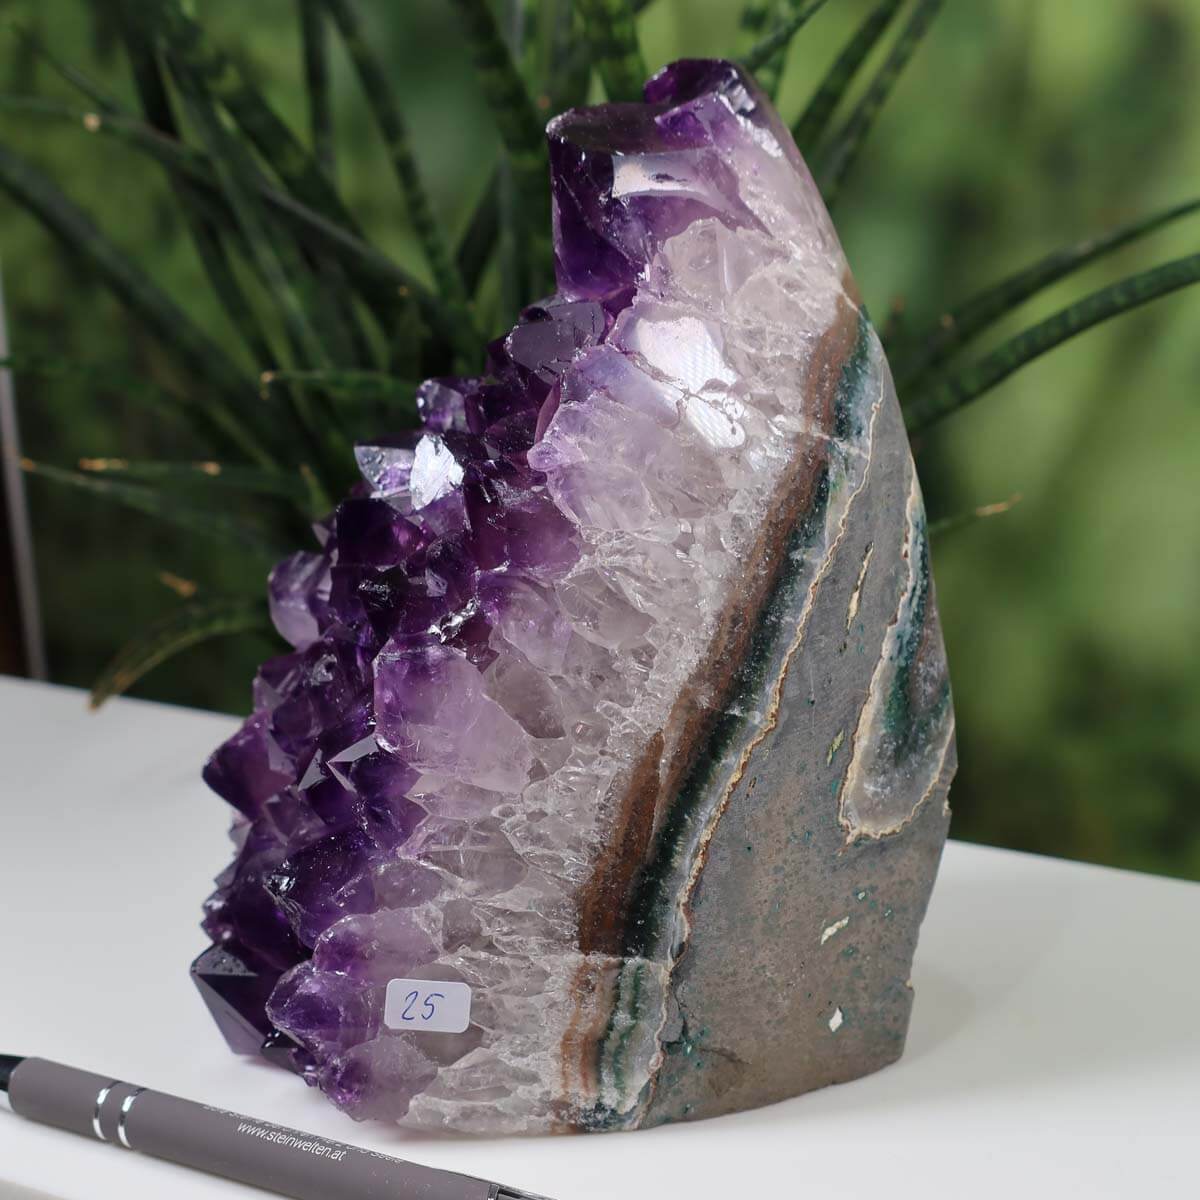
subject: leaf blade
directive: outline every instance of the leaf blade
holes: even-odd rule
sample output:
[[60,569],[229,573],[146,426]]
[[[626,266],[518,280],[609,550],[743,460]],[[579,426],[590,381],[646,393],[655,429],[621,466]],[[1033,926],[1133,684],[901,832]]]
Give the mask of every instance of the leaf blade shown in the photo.
[[212,488],[224,488],[290,500],[302,504],[308,499],[308,488],[300,476],[266,471],[242,464],[230,464],[209,460],[183,462],[160,460],[130,460],[118,458],[81,458],[78,465],[81,472],[99,477],[199,490],[205,492]]
[[1015,493],[1005,500],[975,507],[964,512],[954,514],[931,521],[927,524],[927,533],[930,539],[937,538],[987,519],[1007,513],[1023,500],[1022,493]]
[[935,384],[906,410],[906,422],[911,434],[921,433],[990,390],[1023,366],[1088,329],[1180,289],[1200,281],[1200,254],[1193,254],[1126,278],[1084,298],[1010,339],[976,363]]
[[829,123],[853,82],[864,62],[886,31],[905,0],[881,0],[851,37],[817,87],[804,111],[792,129],[793,137],[802,154],[808,156],[827,132]]
[[500,218],[498,198],[498,191],[500,184],[499,171],[493,171],[482,194],[460,239],[456,254],[456,263],[467,287],[472,291],[476,290],[496,245],[499,234]]
[[[209,156],[217,183],[232,211],[251,258],[279,310],[296,352],[311,366],[326,365],[326,351],[293,284],[285,263],[286,252],[263,211],[255,182],[259,171],[245,148],[222,122],[216,107],[221,92],[232,88],[225,80],[230,69],[224,58],[207,50],[200,29],[185,14],[179,0],[155,0],[152,6],[159,32],[168,48],[172,70],[188,111]],[[310,416],[304,420],[312,432],[313,421]]]
[[893,88],[944,6],[945,0],[919,0],[909,18],[861,100],[840,130],[831,136],[829,149],[821,154],[817,175],[817,181],[827,206],[831,206],[862,148]]
[[479,87],[488,103],[503,143],[512,155],[539,158],[542,150],[542,125],[523,79],[486,0],[453,0],[466,35],[468,47],[475,64]]
[[[170,182],[183,211],[185,221],[202,267],[230,323],[242,339],[255,362],[273,361],[274,353],[264,329],[236,277],[222,236],[204,198],[196,194],[195,185],[172,173]],[[126,0],[115,5],[120,31],[131,66],[135,85],[146,122],[165,137],[179,141],[179,130],[152,40],[147,35],[146,25],[138,20]]]
[[[380,372],[333,369],[326,371],[267,371],[261,377],[266,390],[279,383],[319,387],[332,405],[348,435],[355,443],[368,442],[378,438],[382,428],[392,431],[417,427],[419,423],[416,397],[418,381]],[[319,515],[320,505],[313,505],[313,511]]]
[[144,7],[148,4],[169,44],[171,53],[187,63],[194,79],[210,102],[225,109],[241,132],[290,192],[312,209],[352,229],[356,226],[353,218],[320,165],[289,126],[269,104],[259,89],[221,49],[211,44],[202,26],[185,11],[181,0],[139,0]]
[[[213,100],[223,108],[280,181],[282,186],[306,205],[360,237],[363,230],[339,195],[333,176],[332,120],[325,13],[318,0],[301,0],[301,28],[313,147],[309,150],[265,98],[262,91],[230,57],[204,40],[202,28],[190,17],[191,44],[196,52],[195,64],[209,87]],[[336,263],[324,260],[296,263],[291,270],[301,281],[307,307],[312,308],[316,325],[333,356],[365,364],[373,359],[370,343],[360,325],[344,274]],[[385,303],[374,312],[383,329],[395,318],[395,305]],[[288,257],[286,243],[280,243],[279,252]]]
[[20,464],[24,470],[54,483],[78,489],[122,505],[196,534],[236,545],[274,557],[284,548],[263,528],[220,509],[213,510],[192,504],[151,487],[118,479],[106,479],[26,459]]
[[319,0],[299,0],[305,84],[309,105],[309,125],[311,142],[316,160],[329,179],[333,180],[336,167],[333,117],[330,84],[328,40],[324,14]]
[[[256,182],[267,204],[280,213],[306,242],[335,254],[372,307],[394,308],[397,294],[413,300],[434,329],[449,344],[461,330],[459,318],[443,300],[411,274],[350,229],[338,224],[262,178]],[[70,121],[91,134],[114,137],[129,147],[156,160],[169,169],[184,174],[220,204],[208,156],[163,135],[128,115],[87,112],[35,97],[0,95],[0,108]],[[235,219],[227,209],[222,209],[231,228]]]
[[935,328],[914,339],[915,350],[905,355],[902,348],[896,362],[897,387],[901,389],[920,380],[993,324],[1042,291],[1107,255],[1175,221],[1200,211],[1200,197],[1165,208],[1140,219],[1046,256],[948,311]]
[[29,52],[41,58],[67,83],[89,99],[100,111],[111,111],[119,108],[118,102],[98,84],[80,71],[58,59],[43,42],[38,34],[23,24],[13,23],[8,28]]
[[[589,43],[578,32],[576,20],[577,14],[572,0],[558,0],[554,7],[553,20],[544,30],[546,57],[543,66],[544,91],[538,94],[538,106],[544,115],[554,114],[586,103],[592,68]],[[635,16],[647,5],[634,0],[633,7]]]
[[[550,218],[542,124],[513,55],[520,50],[510,48],[486,0],[454,0],[475,65],[478,83],[491,111],[503,146],[494,181],[474,214],[459,252],[466,284],[477,283],[483,266],[497,247],[500,252],[502,297],[506,320],[512,320],[523,299],[541,292],[544,282],[537,267],[549,257],[547,236]],[[493,239],[485,246],[477,239],[491,224]]]
[[776,25],[774,29],[755,44],[742,59],[742,63],[748,70],[755,72],[777,55],[786,51],[795,35],[824,7],[828,0],[809,0],[809,2]]
[[336,27],[353,64],[369,107],[383,136],[387,154],[406,204],[414,231],[422,247],[439,290],[466,326],[466,335],[459,334],[459,344],[465,350],[468,344],[472,353],[478,353],[477,336],[473,332],[465,287],[451,257],[446,240],[438,223],[411,149],[407,126],[387,77],[364,32],[353,0],[322,0]]
[[206,393],[206,402],[197,408],[223,442],[233,446],[261,465],[273,468],[275,460],[230,402],[242,403],[254,394],[253,387],[219,348],[155,283],[115,247],[93,222],[37,168],[7,148],[0,145],[0,186],[42,223],[76,257],[90,268],[131,313],[163,344],[173,349],[196,376],[213,384],[213,393]]
[[169,402],[168,415],[177,415],[170,410],[175,407],[183,408],[193,403],[189,398],[145,383],[142,379],[107,367],[68,359],[59,359],[39,353],[24,353],[0,358],[0,369],[7,369],[14,373],[46,378],[69,378],[86,377],[89,383],[95,386],[102,386],[159,407]]
[[214,637],[253,632],[269,633],[272,627],[265,602],[260,599],[226,597],[199,601],[186,605],[148,628],[125,645],[103,670],[93,685],[90,701],[93,708],[124,692],[155,667],[185,649]]
[[578,7],[596,67],[610,101],[635,101],[641,98],[641,88],[648,76],[638,41],[634,15],[628,0],[579,0]]
[[336,368],[321,370],[302,370],[280,369],[264,372],[262,378],[264,385],[279,382],[308,384],[347,397],[398,398],[411,397],[418,385],[418,381],[404,379],[382,372]]

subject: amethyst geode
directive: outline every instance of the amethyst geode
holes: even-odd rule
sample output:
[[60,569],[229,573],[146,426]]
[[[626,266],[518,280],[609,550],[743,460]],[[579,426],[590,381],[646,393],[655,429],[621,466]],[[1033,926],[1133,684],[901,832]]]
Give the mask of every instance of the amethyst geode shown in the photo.
[[[930,574],[922,504],[889,372],[818,194],[784,126],[750,80],[729,63],[685,61],[654,77],[642,102],[568,112],[549,124],[558,290],[490,348],[482,377],[429,380],[417,393],[423,429],[357,448],[364,481],[317,530],[320,549],[281,562],[270,579],[271,612],[294,651],[264,664],[255,682],[253,716],[208,762],[206,781],[235,808],[235,858],[208,904],[205,927],[213,942],[193,970],[231,1045],[297,1069],[351,1115],[470,1130],[606,1129],[644,1125],[751,1106],[872,1071],[900,1055],[911,1005],[910,961],[949,820],[945,799],[954,764],[952,708]],[[469,1028],[460,1033],[407,1032],[385,1022],[384,993],[390,979],[458,981],[472,988]]]

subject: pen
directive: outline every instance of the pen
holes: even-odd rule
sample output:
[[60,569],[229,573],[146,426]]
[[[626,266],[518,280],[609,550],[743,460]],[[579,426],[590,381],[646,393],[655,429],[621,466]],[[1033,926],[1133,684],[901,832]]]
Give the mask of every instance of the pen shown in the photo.
[[545,1200],[527,1192],[473,1177],[420,1165],[255,1119],[35,1057],[0,1056],[0,1092],[7,1092],[10,1108],[20,1116],[210,1173],[302,1200]]

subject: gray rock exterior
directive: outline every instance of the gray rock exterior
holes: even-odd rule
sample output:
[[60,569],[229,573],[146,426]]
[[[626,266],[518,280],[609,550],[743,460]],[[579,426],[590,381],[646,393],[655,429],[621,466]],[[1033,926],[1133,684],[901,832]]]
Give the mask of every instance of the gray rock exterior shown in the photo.
[[765,725],[739,730],[706,797],[705,839],[690,852],[687,885],[674,893],[677,919],[669,984],[669,1020],[661,1035],[662,1059],[637,1110],[637,1124],[703,1117],[766,1103],[870,1073],[896,1060],[902,1052],[913,999],[910,971],[919,929],[930,895],[949,821],[947,794],[956,761],[948,684],[930,577],[923,514],[894,390],[874,334],[864,327],[866,363],[860,373],[848,369],[841,384],[865,410],[870,444],[822,555],[800,579],[793,574],[779,585],[765,616],[768,665],[756,687],[769,698]]

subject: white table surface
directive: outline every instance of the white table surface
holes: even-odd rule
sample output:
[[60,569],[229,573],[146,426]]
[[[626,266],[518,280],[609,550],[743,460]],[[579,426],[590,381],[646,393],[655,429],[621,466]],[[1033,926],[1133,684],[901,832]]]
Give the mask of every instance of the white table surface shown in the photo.
[[[873,1076],[763,1109],[709,1121],[631,1133],[561,1138],[454,1139],[407,1134],[385,1125],[353,1123],[290,1075],[229,1054],[187,975],[188,961],[204,944],[196,919],[212,875],[227,862],[226,812],[198,779],[201,760],[235,724],[226,717],[124,699],[89,715],[81,692],[0,679],[0,1050],[47,1057],[338,1139],[572,1200],[854,1197],[1196,1196],[1200,1134],[1200,886],[951,842],[923,932],[914,972],[915,1010],[907,1052],[898,1064]],[[0,1113],[0,1196],[138,1200],[251,1200],[262,1193]],[[1053,795],[1046,797],[1045,821],[1057,820]]]

